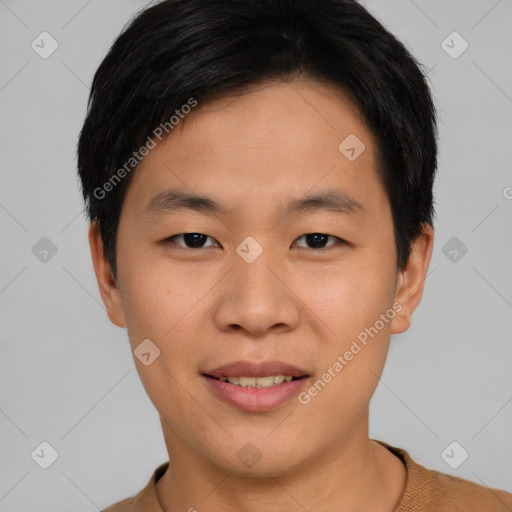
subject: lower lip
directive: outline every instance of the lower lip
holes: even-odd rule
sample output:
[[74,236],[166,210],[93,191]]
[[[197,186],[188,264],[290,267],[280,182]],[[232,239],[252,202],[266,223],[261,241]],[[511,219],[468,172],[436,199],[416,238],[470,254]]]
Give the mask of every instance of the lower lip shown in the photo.
[[225,382],[209,377],[203,375],[215,393],[227,402],[232,405],[249,412],[260,412],[269,411],[275,409],[283,404],[299,393],[306,383],[308,379],[306,377],[266,388],[246,388]]

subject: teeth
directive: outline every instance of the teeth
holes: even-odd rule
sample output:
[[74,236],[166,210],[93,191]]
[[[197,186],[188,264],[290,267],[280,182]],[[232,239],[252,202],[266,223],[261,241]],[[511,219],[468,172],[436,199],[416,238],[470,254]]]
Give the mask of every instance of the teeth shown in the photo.
[[270,387],[281,384],[286,381],[286,382],[290,382],[292,380],[292,376],[278,375],[269,375],[271,376],[257,377],[247,377],[243,376],[239,377],[220,377],[219,380],[224,382],[228,382],[234,385],[238,385],[242,387],[250,388],[265,388]]
[[275,375],[277,376],[266,377],[266,379],[270,379],[271,380],[271,384],[275,384],[277,385],[283,383],[284,381],[285,376],[283,375]]
[[[235,380],[234,384],[237,384],[243,387],[250,387],[248,386],[255,387],[256,385],[256,378],[252,377],[239,377]],[[266,379],[264,378],[262,379],[258,379],[260,381]],[[229,377],[228,379],[228,383],[230,381]]]

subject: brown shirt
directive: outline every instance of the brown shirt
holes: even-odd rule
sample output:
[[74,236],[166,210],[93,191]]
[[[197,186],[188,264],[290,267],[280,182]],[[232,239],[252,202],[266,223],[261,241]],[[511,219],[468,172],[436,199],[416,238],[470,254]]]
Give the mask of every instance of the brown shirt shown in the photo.
[[[407,469],[407,477],[405,489],[397,506],[393,512],[512,512],[512,493],[486,487],[467,480],[455,477],[433,470],[429,470],[413,461],[405,450],[393,447],[381,441],[377,441],[401,459]],[[157,498],[155,482],[166,472],[169,462],[162,464],[154,471],[148,484],[136,496],[120,501],[101,512],[163,512]]]

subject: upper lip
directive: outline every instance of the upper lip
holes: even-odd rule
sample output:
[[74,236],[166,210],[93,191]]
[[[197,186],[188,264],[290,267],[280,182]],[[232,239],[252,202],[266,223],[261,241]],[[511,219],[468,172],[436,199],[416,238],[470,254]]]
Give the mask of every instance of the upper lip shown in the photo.
[[217,378],[222,377],[238,377],[242,376],[253,377],[262,377],[272,375],[283,375],[295,377],[299,377],[308,376],[307,371],[282,361],[275,360],[256,363],[249,361],[239,360],[219,366],[213,369],[204,372],[203,374]]

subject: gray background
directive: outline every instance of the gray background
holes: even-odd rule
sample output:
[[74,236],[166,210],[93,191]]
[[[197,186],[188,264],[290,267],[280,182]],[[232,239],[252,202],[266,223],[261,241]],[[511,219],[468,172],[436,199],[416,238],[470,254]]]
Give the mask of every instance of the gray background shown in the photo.
[[[141,490],[158,464],[168,460],[158,417],[141,384],[129,348],[126,332],[110,324],[101,302],[91,264],[76,172],[75,149],[93,73],[121,28],[145,2],[132,0],[26,1],[0,0],[0,109],[1,121],[0,224],[2,235],[0,258],[0,511],[94,511]],[[364,3],[428,68],[440,116],[440,170],[435,189],[438,215],[434,252],[423,300],[408,332],[394,337],[386,368],[371,405],[371,436],[406,449],[422,465],[512,492],[512,266],[512,199],[511,147],[512,81],[510,58],[512,47],[512,0],[372,0]],[[51,34],[60,46],[45,60],[30,47],[43,30]],[[45,440],[59,453],[49,469],[42,469],[30,455]],[[45,236],[58,248],[42,262],[33,248]],[[453,440],[460,444],[447,452],[453,465],[466,450],[470,457],[455,470],[440,455]],[[461,39],[445,39],[456,30],[470,45],[457,59],[447,54],[461,50]]]

